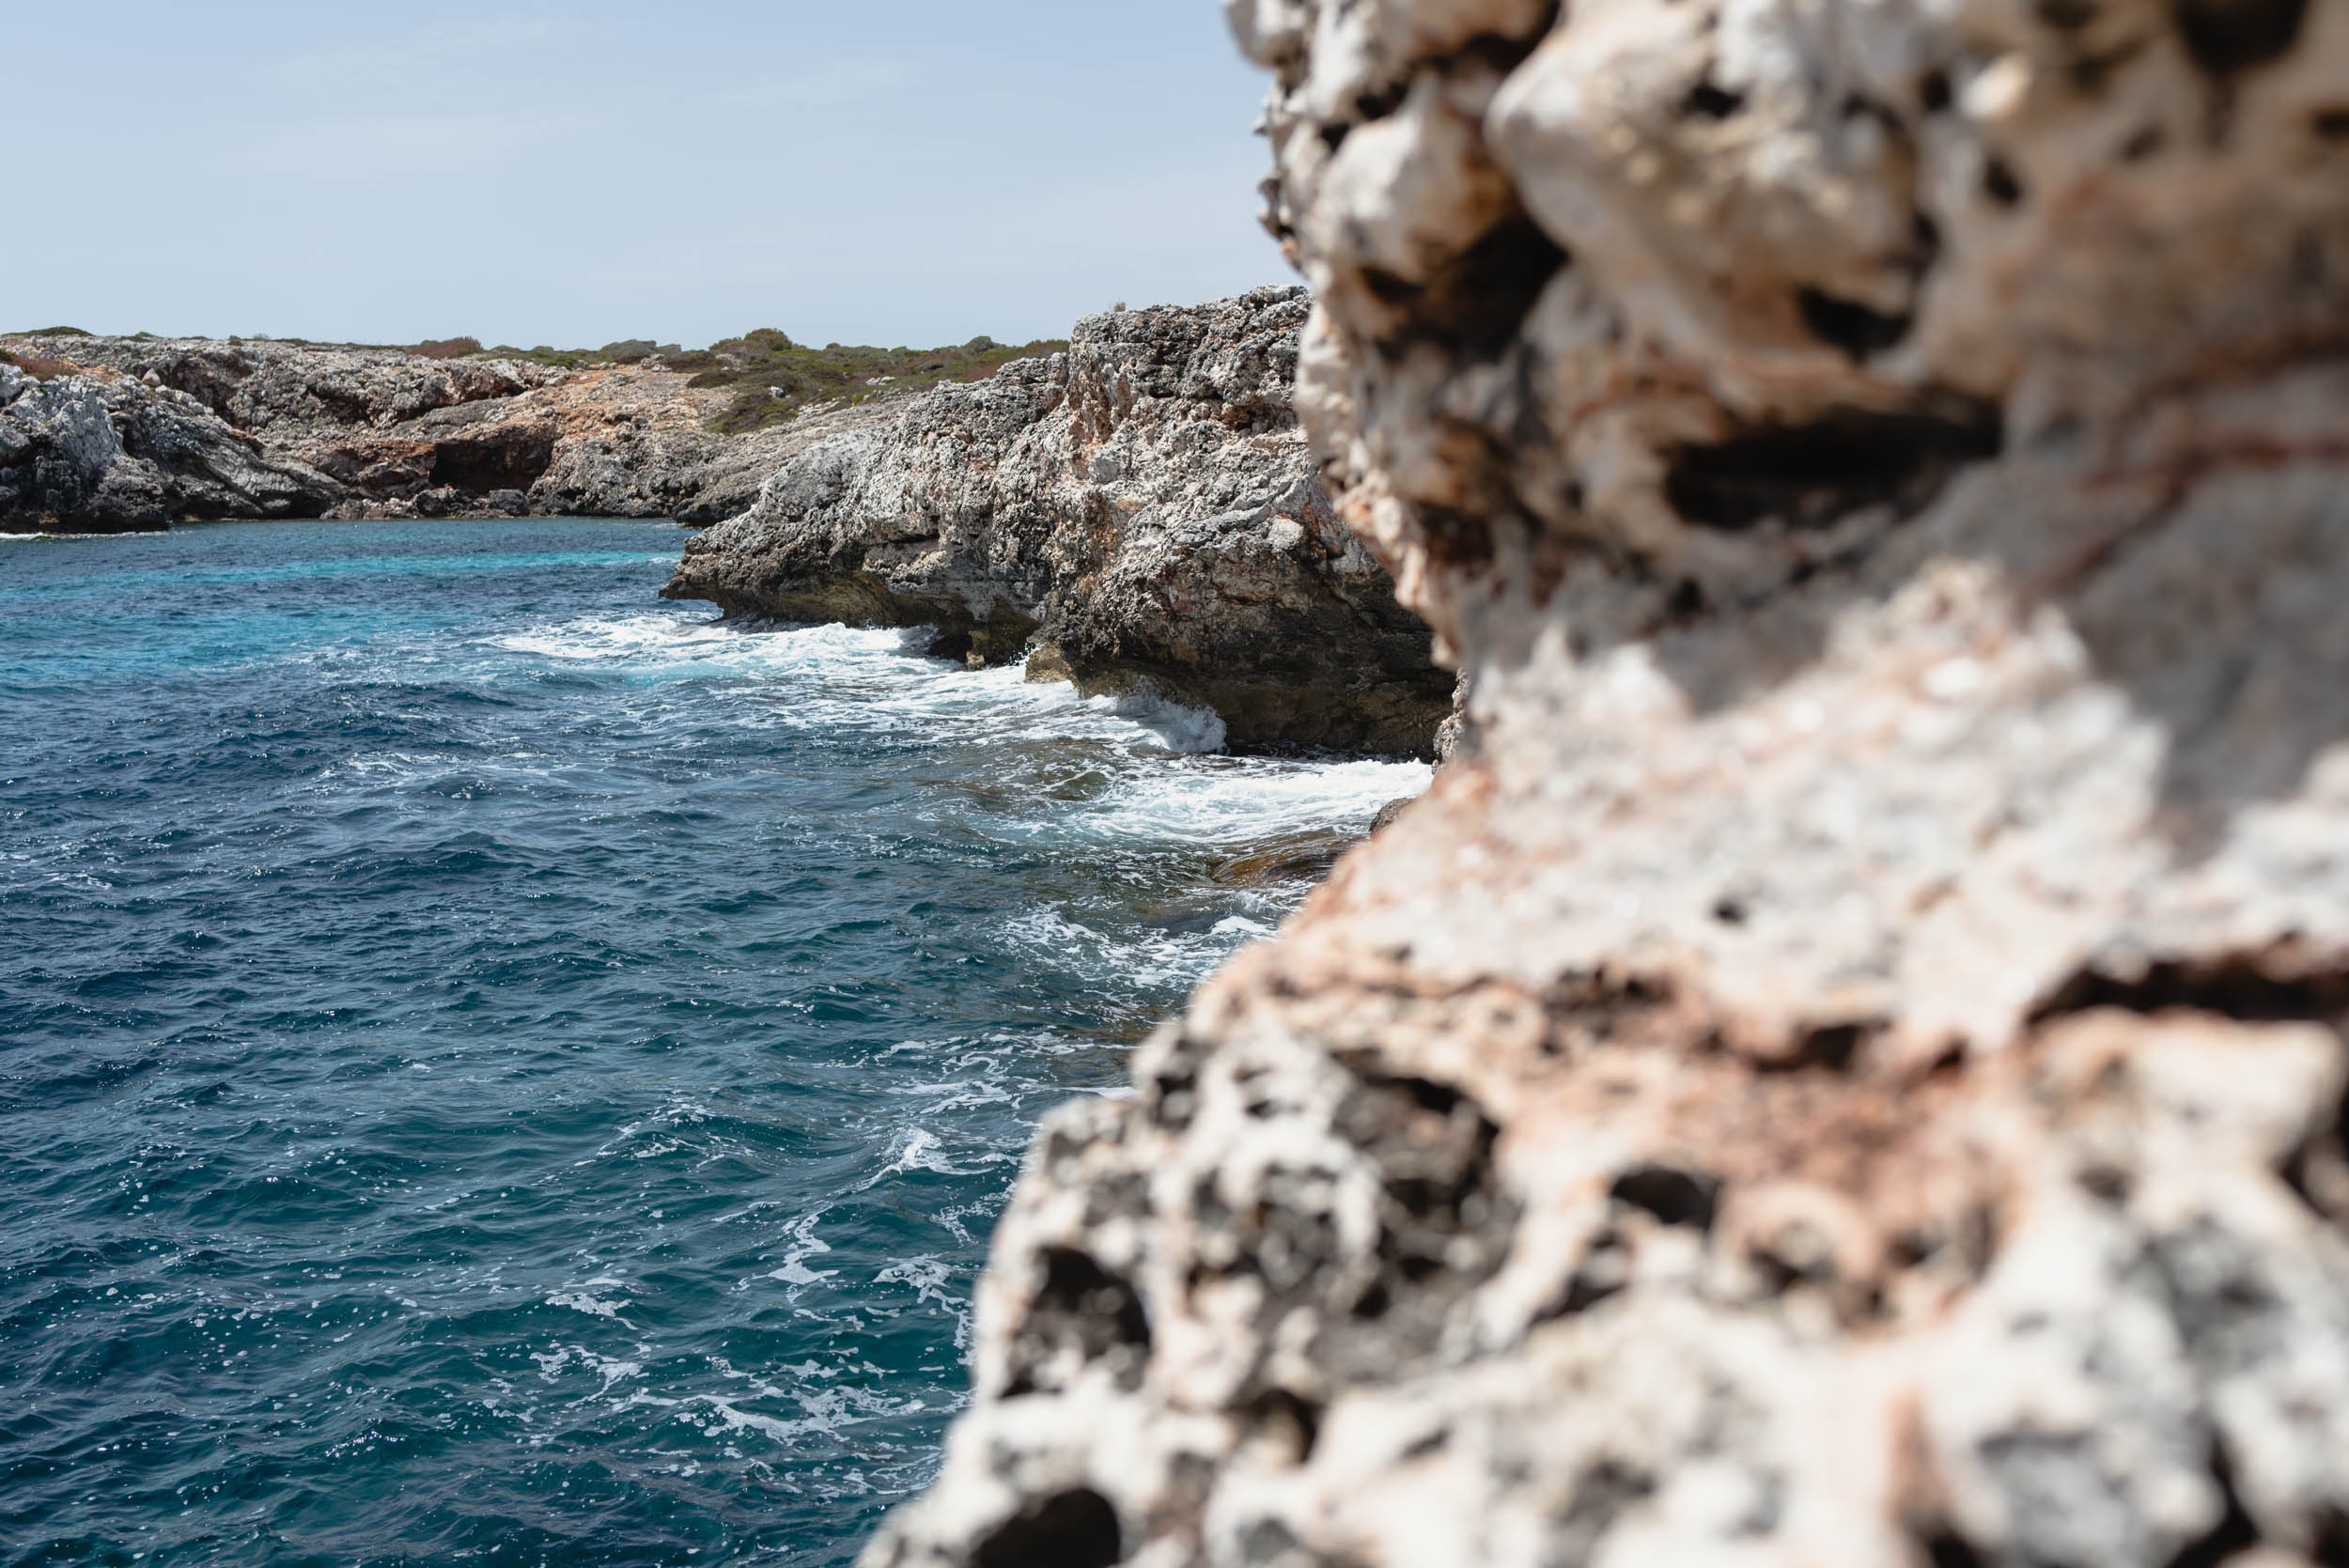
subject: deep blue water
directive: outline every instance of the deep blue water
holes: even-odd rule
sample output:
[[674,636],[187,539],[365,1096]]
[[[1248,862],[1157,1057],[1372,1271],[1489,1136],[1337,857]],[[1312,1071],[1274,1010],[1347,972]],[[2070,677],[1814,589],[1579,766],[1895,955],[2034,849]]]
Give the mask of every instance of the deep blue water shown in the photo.
[[832,628],[743,631],[655,599],[682,536],[662,523],[220,524],[142,537],[0,541],[0,1565],[843,1564],[885,1510],[925,1481],[962,1389],[967,1296],[1035,1116],[1069,1094],[1114,1091],[1129,1044],[1221,955],[1278,920],[1302,886],[1233,887],[1218,864],[1257,847],[1360,830],[1380,803],[1424,782],[1415,767],[1218,758],[1196,715],[1114,707],[918,658],[919,639]]

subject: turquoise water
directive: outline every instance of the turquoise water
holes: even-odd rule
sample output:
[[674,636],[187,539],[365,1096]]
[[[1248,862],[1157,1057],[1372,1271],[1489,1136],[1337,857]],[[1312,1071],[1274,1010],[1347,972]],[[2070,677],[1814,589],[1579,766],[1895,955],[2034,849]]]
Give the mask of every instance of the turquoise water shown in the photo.
[[843,1564],[883,1512],[926,1480],[962,1390],[968,1299],[988,1232],[1036,1116],[1068,1095],[1115,1091],[1128,1045],[1215,961],[1294,906],[1302,884],[1233,885],[1228,858],[1360,830],[1379,804],[1425,782],[1418,767],[1206,756],[1213,722],[1175,709],[1118,708],[919,658],[920,637],[829,628],[743,631],[655,598],[683,536],[662,523],[220,524],[142,537],[0,541],[0,1565]]

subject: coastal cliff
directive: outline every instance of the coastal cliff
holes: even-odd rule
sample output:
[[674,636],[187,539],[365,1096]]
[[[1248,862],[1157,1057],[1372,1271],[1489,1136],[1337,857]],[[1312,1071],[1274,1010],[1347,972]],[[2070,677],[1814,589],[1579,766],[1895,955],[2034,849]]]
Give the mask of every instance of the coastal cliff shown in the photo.
[[984,381],[941,387],[901,404],[894,415],[806,446],[768,481],[754,507],[691,540],[666,597],[712,600],[731,614],[940,628],[936,651],[984,665],[1033,649],[1031,675],[1068,677],[1088,692],[1147,689],[1217,712],[1236,747],[1306,744],[1396,753],[1424,753],[1450,709],[1454,678],[1430,661],[1425,626],[1396,604],[1391,578],[1332,509],[1292,405],[1299,336],[1309,310],[1301,289],[1273,287],[1207,305],[1111,312],[1079,322],[1066,353],[1013,363]]
[[1730,1565],[2332,1565],[2349,1555],[2349,6],[2331,0],[1908,7],[1648,0],[1226,0],[1243,48],[1273,73],[1269,225],[1314,287],[1296,397],[1332,495],[1469,678],[1477,744],[1339,870],[1277,939],[1245,951],[1141,1050],[1130,1097],[1082,1101],[1048,1120],[999,1229],[976,1308],[974,1392],[936,1483],[867,1549],[867,1568]]
[[444,359],[393,349],[78,334],[0,339],[0,527],[94,531],[158,528],[194,518],[387,518],[539,514],[716,520],[750,506],[766,478],[801,447],[877,415],[886,404],[819,409],[794,422],[738,435],[709,428],[732,396],[658,365],[606,365],[572,369],[489,355]]

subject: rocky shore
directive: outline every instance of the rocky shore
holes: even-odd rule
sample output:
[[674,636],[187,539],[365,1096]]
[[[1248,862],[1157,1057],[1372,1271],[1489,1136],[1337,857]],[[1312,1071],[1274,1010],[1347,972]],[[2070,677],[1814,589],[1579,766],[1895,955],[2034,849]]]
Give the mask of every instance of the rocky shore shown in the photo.
[[977,1304],[975,1389],[937,1483],[868,1548],[867,1568],[1429,1568],[2341,1565],[2349,1550],[2349,6],[2276,3],[1715,7],[1654,0],[1226,0],[1242,46],[1272,73],[1270,224],[1314,287],[1296,397],[1331,494],[1470,678],[1477,745],[1338,871],[1277,939],[1246,951],[1141,1051],[1130,1098],[1085,1100],[1048,1121],[999,1231]]
[[548,515],[662,517],[719,525],[691,541],[666,597],[712,600],[729,615],[940,628],[936,651],[983,665],[1027,656],[1032,676],[1071,679],[1089,693],[1148,691],[1217,712],[1235,747],[1315,746],[1392,754],[1426,754],[1453,706],[1454,677],[1432,663],[1425,625],[1398,605],[1388,571],[1336,517],[1292,407],[1303,291],[1273,288],[1206,306],[1112,312],[1081,323],[1067,352],[1009,362],[984,379],[811,405],[787,421],[733,435],[721,430],[739,391],[658,363],[566,369],[524,359],[278,343],[60,335],[0,337],[0,532],[151,530],[194,518],[332,519]]
[[0,530],[85,532],[151,529],[195,518],[380,518],[525,515],[667,517],[706,523],[748,507],[764,481],[800,447],[879,414],[887,403],[817,411],[791,424],[732,437],[708,428],[728,396],[655,364],[564,369],[522,360],[478,356],[443,359],[389,349],[78,334],[1,337],[0,442]]
[[1272,288],[1206,305],[1105,313],[1078,323],[1067,353],[1010,364],[985,381],[941,387],[899,405],[894,414],[804,446],[767,482],[754,507],[691,540],[666,597],[712,600],[731,614],[940,628],[936,651],[983,665],[1028,655],[1031,676],[1068,678],[1089,692],[1148,690],[1218,713],[1234,746],[1313,745],[1392,753],[1426,753],[1451,706],[1454,676],[1432,664],[1425,625],[1398,606],[1388,572],[1337,517],[1292,407],[1299,337],[1309,309],[1301,289]]

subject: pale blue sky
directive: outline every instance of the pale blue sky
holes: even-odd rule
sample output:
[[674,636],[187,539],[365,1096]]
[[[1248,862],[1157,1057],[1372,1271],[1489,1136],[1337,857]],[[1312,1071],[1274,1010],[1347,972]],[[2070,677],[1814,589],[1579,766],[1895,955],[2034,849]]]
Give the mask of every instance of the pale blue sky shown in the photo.
[[590,346],[630,335],[697,345],[760,325],[779,326],[803,340],[912,345],[1063,335],[1075,316],[1112,304],[1201,301],[1289,275],[1253,217],[1268,154],[1249,131],[1264,85],[1228,41],[1216,0],[688,0],[661,5],[519,4],[0,0],[10,217],[0,238],[0,331],[64,323],[97,330],[403,342],[469,333],[491,342]]

